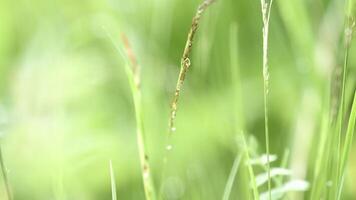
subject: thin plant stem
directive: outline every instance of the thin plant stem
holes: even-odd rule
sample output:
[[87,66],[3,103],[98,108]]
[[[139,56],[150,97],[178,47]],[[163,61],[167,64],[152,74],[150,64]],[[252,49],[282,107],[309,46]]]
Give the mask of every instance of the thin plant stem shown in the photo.
[[204,12],[215,0],[206,0],[200,4],[194,17],[193,18],[191,27],[189,32],[188,35],[186,43],[181,60],[180,71],[177,82],[175,91],[172,102],[171,103],[171,110],[169,122],[169,135],[171,135],[175,130],[175,121],[178,103],[178,102],[180,95],[186,76],[186,74],[191,64],[190,59],[190,54],[192,50],[194,38],[198,28],[200,20]]
[[111,186],[112,196],[112,200],[117,200],[117,196],[116,185],[114,172],[112,164],[112,163],[111,159],[109,163],[110,173]]
[[[126,56],[123,56],[126,62],[126,69],[127,75],[129,79],[130,84],[133,98],[135,110],[137,138],[137,142],[141,167],[142,176],[146,199],[148,200],[152,200],[156,199],[156,195],[152,177],[150,169],[149,159],[145,143],[145,138],[143,122],[143,114],[142,107],[140,78],[139,67],[135,56],[131,48],[128,38],[123,34],[121,36],[124,48],[126,52]],[[123,54],[122,50],[119,48],[121,54]]]
[[254,199],[254,200],[258,200],[260,199],[259,194],[259,192],[256,184],[256,180],[253,168],[251,162],[250,162],[251,160],[248,146],[246,141],[245,134],[244,132],[241,132],[240,135],[242,139],[244,152],[246,163],[247,166],[250,179],[250,183],[252,188]]
[[[181,92],[186,76],[188,70],[191,65],[190,56],[192,50],[194,38],[198,29],[201,18],[203,14],[210,5],[216,1],[214,0],[204,0],[198,7],[195,15],[192,20],[192,23],[188,34],[187,39],[181,60],[180,66],[180,70],[175,90],[173,98],[171,105],[169,121],[168,128],[168,133],[165,145],[165,154],[163,160],[162,181],[164,181],[165,174],[166,170],[166,166],[168,161],[168,153],[172,150],[173,146],[171,140],[172,135],[176,131],[175,122],[176,115],[177,111],[178,103]],[[162,186],[160,190],[161,192]]]
[[241,155],[237,155],[234,161],[231,171],[229,175],[228,180],[225,187],[223,197],[222,199],[224,200],[228,200],[230,196],[235,179],[235,178],[237,174],[238,170],[242,157]]
[[341,195],[343,187],[344,181],[345,170],[348,159],[346,158],[350,155],[349,154],[352,144],[355,127],[356,115],[356,92],[355,92],[352,106],[348,124],[346,135],[345,143],[343,148],[342,155],[340,163],[340,181],[338,190],[337,195],[337,200],[341,199]]
[[9,182],[7,175],[7,172],[6,167],[4,163],[4,160],[2,150],[0,145],[0,161],[1,169],[3,177],[6,190],[7,196],[9,200],[12,200],[12,196]]
[[337,160],[338,158],[337,167],[337,180],[338,186],[336,194],[336,199],[340,198],[339,192],[340,193],[342,189],[344,168],[342,164],[346,158],[342,154],[341,156],[342,151],[341,142],[342,129],[343,121],[344,110],[345,98],[346,76],[348,64],[350,47],[352,39],[353,30],[355,26],[355,21],[351,17],[347,16],[347,19],[345,31],[345,51],[344,60],[343,71],[342,84],[341,97],[339,110],[338,125],[337,131],[338,129]]
[[268,56],[268,45],[269,25],[270,17],[272,2],[273,4],[273,0],[272,0],[268,2],[265,0],[261,0],[261,6],[262,16],[263,26],[262,30],[263,34],[263,69],[264,91],[264,108],[265,130],[265,137],[266,147],[267,159],[268,185],[269,199],[271,200],[271,181],[270,166],[269,157],[270,153],[269,144],[269,130],[268,123],[269,125],[268,118],[268,104],[269,82],[269,77]]

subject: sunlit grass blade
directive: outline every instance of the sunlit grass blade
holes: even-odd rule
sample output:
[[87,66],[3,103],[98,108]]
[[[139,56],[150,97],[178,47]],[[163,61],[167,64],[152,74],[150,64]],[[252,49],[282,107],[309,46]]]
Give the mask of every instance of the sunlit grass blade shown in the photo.
[[233,185],[237,174],[242,157],[241,155],[237,155],[234,161],[231,171],[229,175],[228,180],[225,187],[223,197],[222,199],[224,200],[228,200],[230,196]]
[[115,177],[112,164],[112,163],[111,159],[109,164],[110,172],[110,176],[111,184],[112,200],[117,200],[117,196],[116,187]]
[[12,195],[9,182],[7,174],[6,165],[5,167],[3,155],[2,150],[0,145],[0,161],[1,169],[4,181],[6,192],[6,194],[9,200],[12,200]]

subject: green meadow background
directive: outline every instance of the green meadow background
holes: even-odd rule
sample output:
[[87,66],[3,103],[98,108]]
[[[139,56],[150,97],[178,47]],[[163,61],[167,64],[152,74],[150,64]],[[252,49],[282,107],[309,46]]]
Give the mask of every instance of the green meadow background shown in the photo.
[[[135,112],[123,59],[113,45],[121,40],[120,33],[126,33],[141,68],[143,105],[143,117],[150,163],[156,187],[163,185],[164,199],[221,199],[235,157],[241,153],[236,137],[241,131],[236,126],[243,120],[249,145],[254,153],[251,157],[257,157],[265,153],[262,59],[262,25],[260,0],[219,0],[209,8],[203,17],[194,42],[191,63],[179,102],[173,148],[167,168],[167,177],[164,181],[160,179],[170,108],[180,67],[180,61],[191,22],[200,0],[58,0],[0,0],[0,143],[14,200],[44,200],[59,199],[78,200],[111,199],[109,160],[113,163],[118,199],[145,199],[144,194],[136,138]],[[336,85],[332,80],[333,75],[338,74],[343,63],[344,48],[343,41],[345,10],[345,2],[341,0],[275,0],[271,13],[269,48],[270,84],[269,93],[270,149],[278,158],[271,166],[280,166],[285,155],[288,161],[287,168],[292,169],[294,177],[312,182],[315,157],[320,140],[321,120],[327,106],[332,101],[329,92]],[[356,87],[356,41],[351,43],[346,85],[345,108],[348,117]],[[343,199],[356,199],[356,146],[352,146],[346,172]],[[247,172],[240,169],[232,190],[231,199],[247,199],[243,191],[250,183],[243,178]],[[2,177],[0,183],[0,199],[7,199]],[[303,197],[284,199],[310,199],[308,190]],[[236,107],[237,101],[242,105],[242,110]]]

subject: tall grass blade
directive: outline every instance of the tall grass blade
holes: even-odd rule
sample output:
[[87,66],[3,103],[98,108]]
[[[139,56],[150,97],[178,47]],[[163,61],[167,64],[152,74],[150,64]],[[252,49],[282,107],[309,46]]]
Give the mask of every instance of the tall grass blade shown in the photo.
[[255,200],[260,200],[258,188],[256,182],[256,178],[254,172],[253,167],[250,161],[251,160],[249,150],[244,133],[242,131],[239,136],[240,136],[243,143],[243,150],[245,158],[245,159],[247,162],[245,163],[247,166],[250,179],[250,184],[252,188],[254,199]]
[[155,189],[150,169],[149,159],[145,144],[145,138],[143,124],[143,118],[141,96],[141,92],[139,67],[135,56],[132,50],[127,37],[123,34],[121,35],[122,43],[117,44],[113,37],[107,32],[110,39],[122,57],[124,61],[126,73],[128,78],[134,103],[135,110],[136,126],[137,138],[137,142],[139,153],[139,157],[141,166],[141,170],[144,188],[145,194],[147,200],[156,200],[156,194]]
[[109,165],[110,170],[110,174],[111,186],[112,196],[112,200],[117,200],[117,195],[116,186],[115,177],[112,164],[112,163],[111,159]]
[[228,180],[225,187],[223,197],[222,199],[224,200],[228,200],[230,196],[235,179],[236,176],[238,171],[239,166],[241,162],[242,157],[241,155],[237,155],[235,159],[230,173],[228,179]]
[[340,175],[341,177],[339,181],[339,186],[337,195],[337,199],[340,199],[341,197],[341,193],[343,188],[344,178],[345,174],[346,166],[348,159],[349,153],[352,145],[354,132],[355,128],[356,114],[356,92],[355,92],[352,106],[350,115],[347,129],[346,134],[345,143],[343,147],[341,159],[340,170]]
[[[342,185],[341,181],[343,180],[343,168],[342,164],[346,158],[343,158],[341,154],[342,154],[342,145],[341,147],[342,140],[343,120],[345,114],[345,110],[344,106],[345,102],[346,76],[348,65],[350,47],[352,39],[353,30],[355,26],[355,22],[350,16],[346,16],[345,39],[345,50],[344,61],[343,70],[342,81],[341,96],[338,116],[337,127],[338,140],[337,147],[336,159],[337,159],[336,173],[336,177],[334,177],[333,182],[337,184],[338,187],[333,188],[333,196],[335,196],[335,200],[339,198],[339,193],[340,193],[342,189]],[[349,141],[344,141],[347,142]]]
[[122,33],[122,39],[123,43],[129,63],[126,64],[126,71],[130,82],[132,94],[134,102],[137,130],[137,141],[139,152],[140,161],[143,180],[146,198],[146,199],[150,200],[152,199],[156,199],[156,196],[154,186],[150,169],[148,153],[147,152],[145,142],[145,137],[143,123],[143,118],[141,94],[141,80],[139,70],[140,70],[135,56],[132,50],[127,37]]
[[268,104],[269,82],[269,77],[268,56],[268,45],[269,25],[270,17],[272,2],[273,4],[273,0],[272,0],[268,2],[265,0],[261,0],[261,8],[263,24],[263,30],[262,28],[263,34],[263,69],[264,91],[264,107],[265,129],[265,137],[266,147],[267,159],[268,183],[269,199],[271,199],[271,184],[269,154],[270,156],[269,142],[268,111]]

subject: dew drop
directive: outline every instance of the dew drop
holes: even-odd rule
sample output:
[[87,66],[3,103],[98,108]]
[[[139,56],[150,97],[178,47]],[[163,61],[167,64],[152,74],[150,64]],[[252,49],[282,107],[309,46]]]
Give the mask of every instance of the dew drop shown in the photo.
[[173,132],[177,131],[176,130],[176,127],[172,127],[171,130]]

